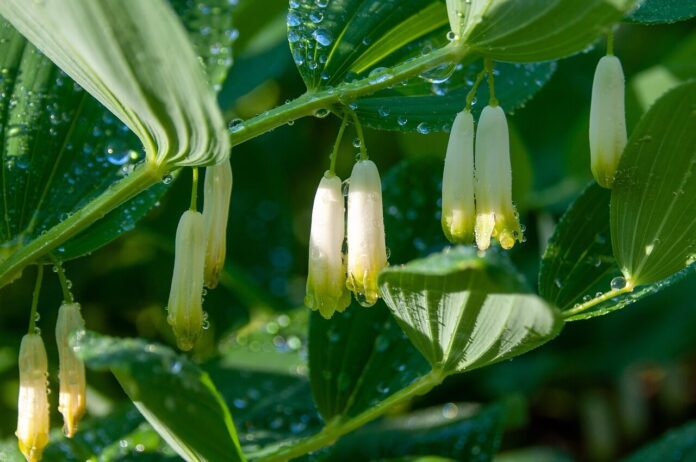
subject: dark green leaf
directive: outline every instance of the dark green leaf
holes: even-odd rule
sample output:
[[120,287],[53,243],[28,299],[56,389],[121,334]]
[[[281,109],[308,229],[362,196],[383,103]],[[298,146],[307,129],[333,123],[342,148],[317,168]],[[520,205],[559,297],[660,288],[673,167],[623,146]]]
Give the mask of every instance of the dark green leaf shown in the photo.
[[[335,0],[325,4],[312,0],[299,0],[290,10],[288,17],[288,35],[293,57],[309,89],[325,88],[370,75],[376,80],[385,75],[387,68],[447,44],[448,22],[444,2],[436,0]],[[482,68],[482,61],[473,58],[463,63],[448,63],[394,88],[377,93],[352,104],[366,125],[380,129],[417,131],[424,132],[448,130],[456,114],[464,108],[464,101],[476,75]],[[520,65],[501,64],[497,69],[496,93],[504,108],[510,112],[522,105],[548,81],[555,67],[553,63]],[[478,95],[478,101],[487,101],[488,95],[484,84]]]
[[613,248],[619,267],[630,285],[643,285],[657,282],[679,272],[696,260],[696,178],[693,174],[696,167],[696,132],[693,128],[696,121],[696,82],[692,81],[675,88],[658,100],[641,120],[631,136],[620,163],[611,197],[611,231]]
[[[110,185],[126,175],[144,158],[142,145],[126,126],[83,90],[17,33],[5,20],[0,18],[0,41],[4,44],[0,53],[0,135],[2,164],[0,170],[4,198],[0,203],[0,260],[17,248],[33,240],[96,197]],[[223,78],[231,62],[230,4],[225,0],[217,0],[213,5],[177,0],[174,3],[211,74],[211,80]],[[168,188],[164,183],[142,193],[110,213],[86,231],[56,249],[56,257],[65,260],[78,257],[95,250],[134,226],[156,204]],[[211,16],[213,10],[224,13],[225,20]]]
[[624,14],[634,4],[634,0],[527,0],[523,1],[511,0],[489,0],[485,12],[479,22],[469,26],[470,31],[466,41],[486,55],[496,60],[512,62],[532,62],[562,58],[584,50],[609,31],[614,23],[620,21]]
[[363,308],[354,302],[344,313],[335,315],[327,321],[314,311],[310,318],[309,356],[310,374],[313,395],[320,413],[327,422],[338,416],[354,416],[375,405],[392,394],[407,386],[429,371],[428,365],[413,347],[393,320],[384,304],[380,302],[372,308]]
[[[540,295],[564,312],[574,310],[611,290],[613,280],[622,276],[612,252],[609,228],[609,208],[610,192],[592,183],[573,204],[561,219],[543,255],[539,278],[539,287]],[[586,319],[606,314],[625,307],[678,281],[685,275],[687,271],[683,271],[666,280],[641,287],[630,293],[618,295],[610,299],[596,304],[576,315],[567,314],[567,321]]]
[[625,462],[660,462],[672,460],[683,462],[692,462],[696,460],[696,422],[691,422],[679,428],[671,431],[656,441],[623,460]]
[[224,402],[207,374],[185,358],[164,347],[134,339],[116,339],[92,333],[84,333],[77,336],[74,343],[76,351],[91,369],[112,371],[131,400],[160,435],[186,460],[244,460],[231,416]]
[[632,12],[625,18],[627,21],[645,24],[659,24],[672,23],[689,19],[696,16],[696,0],[643,0],[637,9]]
[[396,417],[390,417],[367,426],[342,438],[328,454],[327,460],[336,461],[379,460],[407,456],[427,455],[444,457],[455,460],[486,462],[492,459],[498,448],[505,420],[506,408],[502,403],[482,408],[472,405],[449,403],[441,407],[427,409]]
[[524,353],[552,339],[562,328],[563,322],[558,312],[538,297],[524,290],[523,284],[510,268],[491,259],[478,257],[474,249],[457,247],[399,267],[389,267],[380,274],[380,289],[385,301],[412,342],[434,367],[449,373],[463,372],[497,362]]

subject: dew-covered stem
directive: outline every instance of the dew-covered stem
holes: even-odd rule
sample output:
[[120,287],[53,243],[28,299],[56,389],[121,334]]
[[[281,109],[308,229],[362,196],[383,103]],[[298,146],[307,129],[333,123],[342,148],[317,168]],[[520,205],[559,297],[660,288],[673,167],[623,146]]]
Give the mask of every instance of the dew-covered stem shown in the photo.
[[231,145],[236,146],[281,126],[303,117],[313,115],[316,111],[329,109],[336,104],[347,105],[351,102],[363,97],[393,86],[403,81],[417,76],[442,64],[459,62],[472,53],[472,49],[457,40],[426,55],[414,59],[385,70],[383,78],[375,79],[368,76],[358,80],[341,84],[337,86],[306,93],[296,99],[250,119],[236,126],[230,136]]
[[73,303],[74,299],[73,295],[70,289],[70,285],[65,274],[65,271],[63,267],[61,262],[55,260],[55,259],[52,255],[52,259],[54,260],[54,270],[58,277],[63,295],[64,301],[66,303]]
[[110,186],[107,190],[63,221],[12,254],[0,264],[0,288],[16,279],[21,273],[23,269],[50,253],[67,241],[78,234],[103,217],[109,212],[138,194],[161,181],[165,173],[147,162],[138,166],[130,175]]
[[330,166],[329,171],[332,175],[335,174],[335,170],[339,148],[347,125],[347,116],[343,118],[332,152],[330,156]]
[[633,291],[634,287],[632,284],[628,284],[622,288],[610,290],[586,302],[577,305],[569,310],[563,311],[562,315],[566,319],[577,315],[599,304],[607,301],[613,298]]
[[28,333],[31,334],[35,333],[36,325],[36,321],[38,310],[38,304],[41,286],[42,286],[43,272],[43,265],[37,265],[37,273],[35,285],[32,297],[32,301],[29,326]]

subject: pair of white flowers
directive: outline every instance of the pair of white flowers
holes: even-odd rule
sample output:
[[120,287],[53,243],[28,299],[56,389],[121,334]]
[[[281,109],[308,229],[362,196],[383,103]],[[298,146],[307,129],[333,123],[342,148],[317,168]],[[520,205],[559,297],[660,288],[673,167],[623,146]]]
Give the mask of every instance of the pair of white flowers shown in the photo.
[[[24,336],[21,342],[18,361],[20,378],[19,386],[17,435],[19,447],[28,462],[36,462],[41,459],[43,451],[49,441],[50,415],[48,397],[48,364],[45,346],[39,333],[31,333]],[[71,438],[76,432],[78,423],[86,410],[86,387],[84,363],[76,355],[69,345],[69,335],[84,329],[84,322],[80,310],[80,305],[76,303],[63,303],[59,310],[56,326],[56,338],[59,356],[59,411],[64,417],[64,433]]]
[[480,250],[487,250],[491,243],[491,238],[495,237],[503,248],[511,249],[516,241],[522,241],[523,237],[516,210],[512,201],[512,177],[510,156],[509,134],[505,113],[501,107],[488,105],[484,108],[481,114],[476,132],[474,137],[474,120],[470,111],[466,110],[459,113],[453,123],[445,161],[442,190],[442,228],[449,241],[458,244],[467,244],[475,241]]
[[175,261],[168,305],[168,323],[172,326],[179,348],[185,351],[192,350],[203,328],[204,316],[202,305],[204,287],[213,289],[218,285],[219,277],[225,263],[227,225],[233,181],[231,165],[227,162],[207,168],[205,176],[204,193],[204,207],[202,213],[195,210],[187,210],[180,219],[177,229],[175,245]]
[[[320,312],[327,320],[336,311],[342,312],[350,303],[350,290],[354,293],[358,301],[364,306],[371,306],[375,304],[379,296],[377,279],[380,271],[387,265],[387,256],[384,227],[381,182],[376,165],[371,160],[360,160],[354,165],[349,182],[347,228],[345,221],[346,212],[341,179],[330,172],[326,172],[318,187],[313,206],[309,251],[309,264],[305,305]],[[347,259],[343,251],[344,240],[347,240]]]

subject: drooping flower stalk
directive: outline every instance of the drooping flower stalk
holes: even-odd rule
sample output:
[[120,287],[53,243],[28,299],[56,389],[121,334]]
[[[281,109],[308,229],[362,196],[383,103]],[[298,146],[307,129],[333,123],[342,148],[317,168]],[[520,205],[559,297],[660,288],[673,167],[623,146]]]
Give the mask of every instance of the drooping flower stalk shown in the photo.
[[516,210],[512,201],[512,177],[510,157],[509,134],[505,113],[499,105],[488,105],[482,111],[476,132],[475,151],[475,174],[476,216],[475,237],[479,249],[484,250],[489,248],[492,237],[496,237],[503,249],[512,249],[516,240],[522,242],[523,237]]
[[224,266],[226,251],[226,242],[227,226],[233,182],[233,176],[230,161],[226,161],[221,164],[206,168],[204,188],[204,201],[203,214],[206,236],[206,247],[204,280],[205,286],[211,289],[217,287],[220,274]]
[[592,173],[599,185],[606,188],[612,187],[620,159],[627,142],[627,134],[625,116],[625,80],[620,60],[615,56],[609,55],[601,58],[596,69],[593,82],[589,131]]
[[187,210],[182,216],[178,225],[176,236],[174,268],[168,306],[168,314],[167,321],[172,327],[177,340],[178,347],[182,350],[187,351],[193,348],[201,332],[203,323],[202,296],[204,280],[204,268],[206,249],[204,222],[202,214],[194,210]]
[[467,244],[473,242],[476,217],[474,194],[474,124],[473,117],[470,111],[466,110],[459,113],[454,120],[449,140],[443,173],[442,196],[442,213],[441,222],[444,234],[450,242],[457,244]]
[[30,333],[23,336],[20,347],[18,363],[19,367],[19,376],[18,420],[16,433],[20,450],[28,462],[37,462],[41,459],[43,451],[48,442],[49,427],[48,378],[48,365],[46,352],[43,341],[40,335],[36,333]]
[[356,296],[357,300],[364,306],[373,306],[379,297],[377,280],[379,272],[387,265],[387,257],[383,216],[382,194],[380,177],[376,165],[371,160],[360,160],[354,166],[350,179],[348,199],[347,235],[348,253],[348,260],[347,269],[348,273],[347,286]]
[[320,181],[314,200],[310,236],[308,275],[305,300],[305,306],[319,311],[324,318],[328,319],[337,311],[342,312],[350,303],[350,294],[346,287],[346,267],[342,250],[345,234],[345,208],[341,179],[328,171]]
[[59,411],[63,416],[64,424],[63,431],[67,437],[72,437],[76,432],[78,423],[86,410],[86,391],[85,368],[83,361],[77,356],[68,343],[71,335],[84,329],[85,323],[78,303],[63,303],[59,309],[56,325],[56,338],[59,356],[59,380],[60,384],[59,401]]

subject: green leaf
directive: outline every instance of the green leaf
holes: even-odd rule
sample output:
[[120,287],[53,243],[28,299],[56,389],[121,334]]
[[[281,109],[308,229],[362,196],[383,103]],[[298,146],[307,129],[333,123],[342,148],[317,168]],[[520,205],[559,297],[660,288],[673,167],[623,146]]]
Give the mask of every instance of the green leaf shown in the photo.
[[[140,143],[130,130],[97,101],[83,90],[31,45],[4,20],[0,18],[0,40],[6,45],[0,54],[0,143],[0,174],[3,197],[0,208],[0,260],[15,249],[37,238],[100,194],[111,184],[125,177],[144,157]],[[56,249],[55,254],[61,261],[75,258],[93,251],[134,226],[160,199],[169,187],[163,183],[145,191],[108,214],[84,232]],[[231,62],[231,34],[228,30],[230,4],[225,0],[216,0],[213,6],[202,8],[199,2],[174,2],[203,59],[214,50],[218,61]],[[226,19],[204,24],[206,8],[227,13]],[[209,56],[209,71],[220,76],[228,69]]]
[[344,313],[336,314],[329,320],[325,320],[316,312],[312,312],[310,319],[309,356],[310,378],[315,402],[322,416],[327,422],[338,416],[355,416],[367,409],[377,405],[388,396],[409,385],[429,371],[428,365],[405,337],[382,302],[367,310],[354,302]]
[[379,460],[406,456],[435,455],[455,460],[490,461],[498,449],[507,411],[505,404],[496,404],[482,408],[478,405],[449,403],[440,407],[421,410],[408,414],[395,417],[389,417],[365,427],[340,439],[327,456],[325,460],[338,461]]
[[645,24],[667,24],[687,20],[696,16],[696,0],[643,0],[640,4],[638,8],[631,12],[625,19],[630,22]]
[[696,81],[691,81],[672,90],[658,100],[641,120],[631,136],[620,163],[611,197],[611,231],[613,248],[619,267],[630,285],[636,286],[654,283],[677,273],[696,260],[696,179],[693,175],[696,167],[696,132],[693,128],[696,117]]
[[604,315],[623,308],[639,300],[679,281],[687,274],[686,270],[658,283],[642,286],[629,293],[617,294],[605,300],[605,294],[611,291],[613,280],[615,285],[620,285],[622,275],[613,255],[609,227],[609,211],[610,191],[591,183],[563,216],[555,229],[542,258],[539,276],[539,292],[542,297],[559,308],[566,317],[566,321],[582,320]]
[[448,373],[458,373],[485,366],[524,353],[552,339],[562,328],[563,322],[558,312],[540,298],[527,292],[519,278],[504,264],[478,256],[473,248],[457,247],[399,267],[389,267],[380,274],[380,290],[388,306],[412,342],[434,367]]
[[689,461],[696,460],[696,422],[692,421],[676,429],[670,431],[663,436],[658,440],[650,444],[623,460],[623,462],[658,462],[670,460]]
[[[291,4],[288,20],[288,36],[293,57],[309,90],[330,87],[370,75],[375,83],[389,75],[388,68],[448,44],[447,35],[449,27],[444,1],[436,0],[343,0],[324,3],[311,0],[300,0]],[[462,63],[447,63],[393,88],[376,93],[350,104],[367,126],[380,129],[428,132],[433,131],[448,131],[456,114],[464,108],[465,97],[483,66],[481,59],[472,58]],[[555,68],[554,63],[538,63],[529,65],[501,64],[498,68],[496,94],[505,110],[512,111],[521,106],[549,80]],[[478,95],[478,101],[488,101],[487,90],[483,84]]]
[[120,339],[103,336],[93,333],[78,334],[73,344],[76,352],[84,359],[88,367],[97,370],[111,370],[131,400],[160,435],[186,460],[244,460],[231,416],[227,407],[207,374],[185,358],[174,353],[171,349],[136,339]]
[[625,13],[633,6],[635,0],[587,0],[583,1],[571,0],[489,0],[482,17],[472,17],[466,42],[482,53],[496,60],[511,62],[531,62],[563,58],[584,50],[609,31],[612,25],[620,21]]
[[212,164],[223,161],[229,155],[229,139],[223,119],[186,32],[170,7],[162,0],[105,0],[97,2],[82,0],[67,2],[50,1],[26,3],[22,0],[10,0],[0,3],[0,13],[36,46],[115,115],[136,134],[145,148],[147,163],[167,169],[173,166]]

